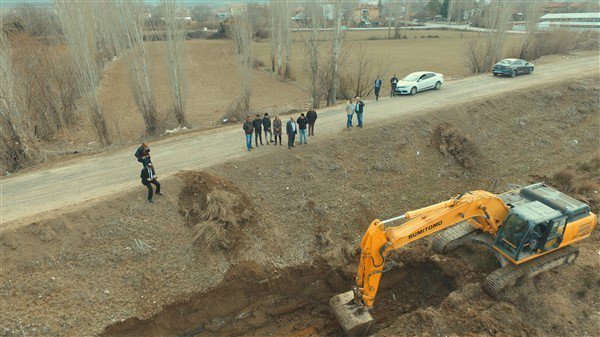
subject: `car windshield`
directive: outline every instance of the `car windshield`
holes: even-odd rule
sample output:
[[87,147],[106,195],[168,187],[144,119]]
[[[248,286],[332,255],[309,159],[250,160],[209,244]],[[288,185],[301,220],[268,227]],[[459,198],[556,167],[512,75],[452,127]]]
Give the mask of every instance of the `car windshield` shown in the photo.
[[510,65],[514,63],[514,61],[510,60],[503,60],[499,62],[498,63],[498,64],[503,65]]
[[414,73],[410,74],[403,79],[405,81],[413,82],[418,80],[422,74],[420,73]]

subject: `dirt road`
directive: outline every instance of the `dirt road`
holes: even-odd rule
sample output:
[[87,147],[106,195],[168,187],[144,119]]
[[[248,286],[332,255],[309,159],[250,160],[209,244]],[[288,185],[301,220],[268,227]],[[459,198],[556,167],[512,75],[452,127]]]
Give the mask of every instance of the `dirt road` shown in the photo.
[[[133,156],[135,148],[131,147],[114,153],[97,155],[75,160],[50,169],[42,169],[6,177],[1,182],[1,231],[25,222],[38,215],[92,201],[113,193],[130,189],[138,189],[142,195],[147,192],[139,181],[140,166]],[[495,78],[488,74],[447,82],[440,91],[431,91],[408,97],[398,97],[377,102],[367,101],[364,116],[366,126],[380,123],[403,114],[411,114],[473,100],[483,96],[502,94],[558,80],[577,77],[592,72],[598,73],[599,56],[593,56],[556,62],[537,67],[533,75],[525,75],[514,78]],[[157,169],[157,175],[163,178],[183,169],[201,169],[212,165],[247,156],[253,157],[263,155],[271,151],[289,151],[284,147],[266,146],[248,153],[245,148],[241,125],[234,126],[186,135],[151,144],[153,162]],[[320,111],[316,129],[317,136],[311,142],[334,136],[339,132],[359,132],[359,130],[345,130],[345,117],[341,107]],[[164,185],[165,192],[169,193],[169,187]]]

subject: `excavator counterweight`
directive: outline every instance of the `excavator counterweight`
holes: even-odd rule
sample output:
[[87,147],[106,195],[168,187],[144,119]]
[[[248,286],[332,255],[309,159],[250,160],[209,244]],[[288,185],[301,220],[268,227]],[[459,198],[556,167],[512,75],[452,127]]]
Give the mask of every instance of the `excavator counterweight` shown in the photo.
[[[579,251],[571,245],[590,236],[597,223],[597,216],[590,212],[589,206],[542,183],[538,183],[498,195],[484,191],[472,191],[463,193],[443,202],[407,212],[400,216],[382,221],[376,219],[370,224],[361,241],[361,253],[354,290],[333,296],[329,306],[348,336],[367,336],[375,321],[368,310],[373,307],[382,274],[386,272],[392,264],[386,268],[386,259],[391,252],[438,232],[442,232],[433,242],[433,248],[439,253],[444,253],[466,243],[479,243],[490,249],[497,258],[501,268],[489,274],[483,286],[491,296],[496,297],[523,278],[534,276],[541,272],[574,262]],[[406,221],[395,227],[385,227],[388,223],[406,219]]]

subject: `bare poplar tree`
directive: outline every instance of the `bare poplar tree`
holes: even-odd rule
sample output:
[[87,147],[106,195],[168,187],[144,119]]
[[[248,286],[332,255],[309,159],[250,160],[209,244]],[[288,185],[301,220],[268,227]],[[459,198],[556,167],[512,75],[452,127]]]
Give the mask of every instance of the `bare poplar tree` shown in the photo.
[[496,61],[500,58],[504,44],[507,29],[509,21],[511,7],[509,2],[505,0],[496,0],[488,4],[484,19],[485,26],[490,30],[484,33],[479,33],[473,37],[466,39],[465,50],[471,71],[476,73],[487,72]]
[[93,9],[90,2],[76,2],[65,0],[55,0],[64,34],[67,43],[71,54],[76,76],[76,81],[81,95],[85,100],[89,106],[90,116],[100,141],[104,145],[111,144],[105,119],[99,104],[97,96],[97,92],[99,79],[99,70],[96,63],[96,36],[93,15]]
[[332,39],[331,60],[331,68],[332,66],[331,75],[331,87],[330,94],[328,98],[328,105],[332,105],[336,104],[337,96],[337,91],[339,78],[339,74],[338,70],[340,50],[344,34],[345,33],[341,30],[342,10],[342,0],[336,0],[335,3],[334,30],[334,34]]
[[22,96],[15,84],[17,83],[12,67],[12,59],[10,43],[4,33],[0,31],[0,126],[2,145],[2,151],[1,156],[3,169],[12,169],[17,168],[27,161],[31,160],[38,155],[37,142],[30,124],[22,112],[17,101]]
[[125,43],[129,50],[128,61],[129,62],[130,82],[134,95],[134,99],[140,113],[144,119],[146,131],[150,134],[154,134],[157,130],[157,121],[158,123],[153,91],[149,75],[149,68],[146,48],[143,39],[143,26],[140,3],[124,0],[116,0],[119,8],[119,18],[121,29],[125,38]]
[[271,67],[272,71],[275,71],[277,52],[280,33],[279,26],[280,28],[279,20],[280,18],[278,14],[279,1],[274,0],[270,0],[269,7],[269,23],[270,45],[270,55]]
[[251,74],[252,70],[252,61],[253,57],[252,44],[252,27],[246,15],[242,15],[235,18],[232,25],[232,35],[240,73],[241,77],[240,86],[240,95],[237,102],[236,112],[240,113],[249,111],[252,92],[252,78]]
[[311,22],[311,32],[305,42],[305,46],[307,65],[310,83],[309,90],[311,97],[313,108],[318,108],[320,104],[319,85],[319,51],[318,30],[320,13],[319,11],[318,0],[313,0],[308,3],[307,12]]
[[527,20],[525,33],[523,39],[523,43],[520,49],[520,58],[524,60],[527,56],[528,51],[533,42],[538,31],[538,25],[539,21],[542,11],[543,6],[543,2],[536,0],[531,0],[526,2],[526,10]]
[[291,78],[292,74],[291,65],[291,21],[289,0],[282,0],[281,3],[282,7],[280,11],[282,40],[285,45],[285,69],[284,76],[287,78]]
[[189,125],[186,117],[185,110],[186,87],[184,49],[185,32],[183,23],[183,20],[179,20],[176,13],[177,5],[176,0],[163,0],[162,3],[165,8],[165,17],[167,41],[167,59],[171,89],[171,94],[173,102],[173,111],[177,122],[181,125]]

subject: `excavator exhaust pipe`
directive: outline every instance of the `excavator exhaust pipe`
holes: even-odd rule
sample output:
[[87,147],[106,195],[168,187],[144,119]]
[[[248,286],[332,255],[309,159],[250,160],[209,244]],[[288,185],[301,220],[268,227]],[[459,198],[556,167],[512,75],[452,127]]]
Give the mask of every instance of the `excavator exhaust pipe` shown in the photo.
[[350,291],[333,296],[329,302],[330,309],[331,309],[346,334],[351,337],[361,337],[368,336],[369,332],[374,325],[374,320],[367,309],[363,306],[356,303],[354,296],[354,291]]

